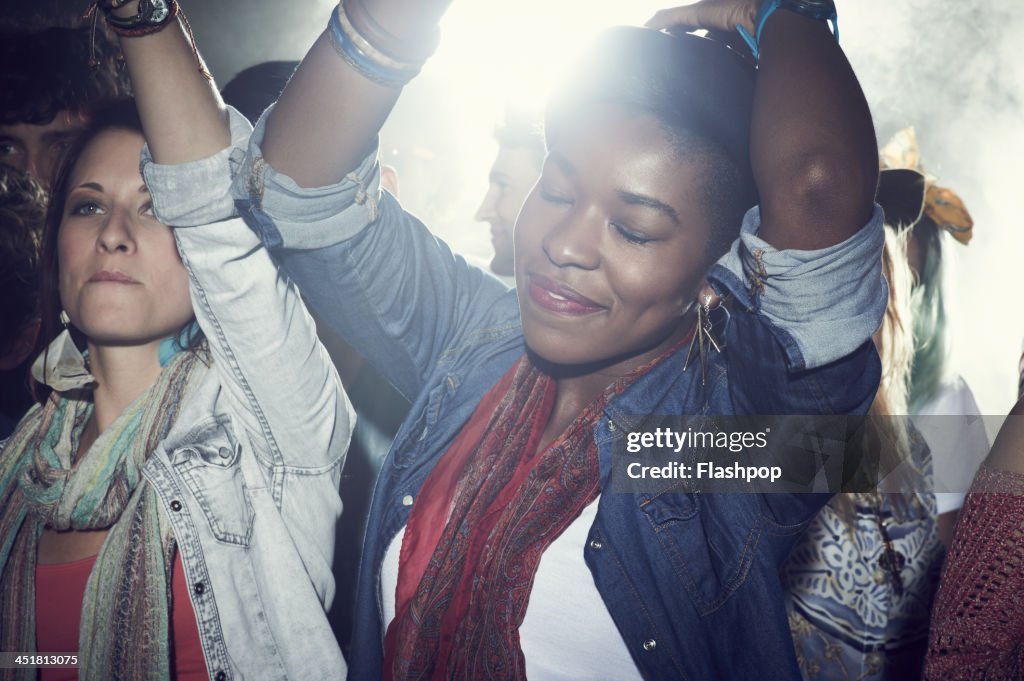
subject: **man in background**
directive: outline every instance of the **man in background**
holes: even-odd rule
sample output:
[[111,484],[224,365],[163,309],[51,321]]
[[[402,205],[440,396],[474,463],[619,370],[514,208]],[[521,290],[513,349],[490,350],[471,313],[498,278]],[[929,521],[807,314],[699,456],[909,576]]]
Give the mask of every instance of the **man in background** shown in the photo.
[[489,188],[475,215],[475,220],[490,224],[492,242],[495,253],[490,265],[491,271],[510,284],[514,284],[513,229],[522,204],[540,175],[546,153],[541,127],[535,118],[524,114],[506,114],[506,124],[498,129],[495,134],[499,149],[489,175]]
[[36,32],[0,32],[0,164],[19,170],[32,176],[48,189],[64,153],[80,130],[87,124],[89,107],[98,100],[129,94],[127,79],[120,62],[118,48],[98,29],[92,37],[89,29],[52,28]]

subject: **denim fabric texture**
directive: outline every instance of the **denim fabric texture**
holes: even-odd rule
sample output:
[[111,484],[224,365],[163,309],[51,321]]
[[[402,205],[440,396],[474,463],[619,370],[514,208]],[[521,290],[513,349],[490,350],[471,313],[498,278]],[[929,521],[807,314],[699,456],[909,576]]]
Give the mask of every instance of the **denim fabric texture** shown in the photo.
[[[143,152],[143,170],[159,220],[174,225],[211,222],[200,227],[175,229],[175,237],[190,278],[190,289],[197,320],[209,342],[213,363],[204,382],[183,409],[173,429],[148,460],[143,475],[157,491],[180,550],[210,679],[327,679],[344,677],[347,668],[324,613],[335,593],[331,566],[336,522],[341,512],[338,485],[355,417],[327,352],[317,341],[315,327],[294,284],[282,276],[254,232],[236,216],[229,192],[231,147],[211,159],[174,167],[157,166],[146,148]],[[233,113],[232,126],[236,142],[247,138],[249,125]]]
[[[400,429],[377,482],[364,545],[348,678],[374,681],[381,676],[383,628],[379,592],[380,568],[387,546],[405,524],[424,479],[455,438],[482,397],[525,351],[515,292],[455,254],[388,195],[377,191],[372,157],[335,187],[304,191],[261,161],[262,122],[253,134],[244,164],[251,174],[235,177],[235,191],[261,234],[270,223],[280,244],[275,257],[323,319],[332,324],[413,403],[409,418]],[[639,669],[646,679],[799,679],[778,570],[797,538],[827,499],[827,495],[683,494],[630,494],[603,492],[584,557],[605,603]],[[595,432],[603,481],[609,481],[613,449],[630,432],[644,430],[663,414],[864,414],[872,402],[881,368],[870,338],[883,314],[887,294],[881,273],[882,221],[877,209],[869,223],[844,243],[816,252],[777,252],[756,238],[758,213],[749,213],[739,242],[711,271],[712,286],[733,298],[724,352],[710,356],[702,386],[699,367],[683,371],[685,347],[612,400]]]

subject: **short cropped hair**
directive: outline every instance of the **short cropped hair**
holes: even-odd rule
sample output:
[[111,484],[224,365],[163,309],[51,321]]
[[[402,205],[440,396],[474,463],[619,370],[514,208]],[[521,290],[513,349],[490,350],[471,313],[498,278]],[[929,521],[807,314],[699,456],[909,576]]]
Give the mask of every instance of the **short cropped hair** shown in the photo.
[[495,130],[494,137],[501,148],[524,149],[536,154],[542,163],[546,153],[546,149],[544,137],[543,122],[537,117],[524,112],[510,110],[506,114],[504,123]]
[[724,253],[739,234],[744,213],[758,201],[750,160],[750,138],[755,78],[755,68],[722,42],[689,34],[673,35],[637,27],[619,27],[606,31],[580,61],[549,103],[545,119],[545,135],[550,149],[562,133],[586,117],[596,107],[608,103],[653,116],[662,125],[678,152],[701,165],[705,203],[712,229],[706,253],[714,259]]

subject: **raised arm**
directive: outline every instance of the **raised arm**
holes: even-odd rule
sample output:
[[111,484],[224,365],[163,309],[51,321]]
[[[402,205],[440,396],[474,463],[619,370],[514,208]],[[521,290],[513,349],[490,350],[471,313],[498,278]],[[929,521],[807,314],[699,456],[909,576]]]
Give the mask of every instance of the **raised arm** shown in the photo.
[[[220,95],[196,51],[180,17],[175,15],[164,28],[148,35],[130,36],[120,34],[120,45],[125,58],[148,145],[155,161],[161,164],[179,164],[208,157],[227,147],[230,141],[228,121]],[[114,20],[130,21],[139,14],[139,0],[131,1],[112,12]],[[106,5],[111,0],[103,0],[100,5]],[[155,0],[143,0],[147,5]]]
[[[292,178],[300,187],[316,187],[334,184],[354,170],[373,145],[377,134],[398,98],[402,84],[376,82],[367,74],[376,71],[386,75],[387,68],[357,69],[328,29],[318,38],[287,86],[268,120],[262,148],[265,160],[277,171]],[[344,13],[356,33],[393,64],[412,65],[423,62],[437,44],[437,23],[448,4],[448,0],[346,0]]]
[[1024,399],[1015,405],[1001,428],[985,465],[980,469],[966,498],[946,561],[932,611],[928,652],[924,672],[926,680],[977,679],[1020,679],[1024,673],[1024,618],[1020,610],[1020,600],[1024,585],[1024,572],[1018,568],[1024,559],[1024,542],[1020,537],[1024,522]]
[[[326,351],[317,340],[314,323],[306,311],[296,287],[280,273],[257,237],[232,211],[230,145],[244,145],[251,126],[237,113],[230,119],[179,18],[172,17],[146,35],[120,37],[148,144],[143,153],[143,171],[157,218],[175,227],[179,250],[190,274],[193,307],[199,324],[207,338],[225,398],[254,441],[264,444],[257,451],[265,465],[339,471],[351,431],[351,410]],[[114,11],[114,19],[139,15],[137,0]]]
[[[759,62],[751,137],[751,162],[760,197],[761,219],[760,236],[777,249],[817,249],[839,243],[853,234],[871,218],[878,173],[877,146],[871,117],[864,95],[848,62],[825,23],[787,9],[785,2],[765,20],[759,36]],[[739,24],[754,35],[760,0],[706,0],[700,3],[660,12],[647,24],[654,28],[706,28],[733,32]],[[825,0],[801,0],[804,6],[825,6]]]

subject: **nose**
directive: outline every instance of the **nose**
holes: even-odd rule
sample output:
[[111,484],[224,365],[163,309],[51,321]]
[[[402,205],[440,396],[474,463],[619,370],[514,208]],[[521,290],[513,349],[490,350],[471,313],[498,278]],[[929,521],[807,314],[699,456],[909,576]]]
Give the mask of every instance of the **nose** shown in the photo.
[[26,155],[22,170],[38,181],[48,186],[53,183],[50,175],[52,171],[44,161],[41,154],[30,152]]
[[551,227],[543,239],[542,247],[550,262],[559,267],[568,267],[572,266],[587,270],[596,269],[601,261],[599,245],[603,221],[596,211],[588,211],[584,209],[575,209],[570,211],[556,224]]
[[129,253],[135,250],[134,230],[135,226],[133,219],[129,212],[121,209],[114,209],[109,215],[99,232],[97,239],[97,245],[100,250],[107,253]]
[[481,222],[487,222],[496,218],[497,191],[492,185],[488,190],[483,199],[474,216],[475,220]]

